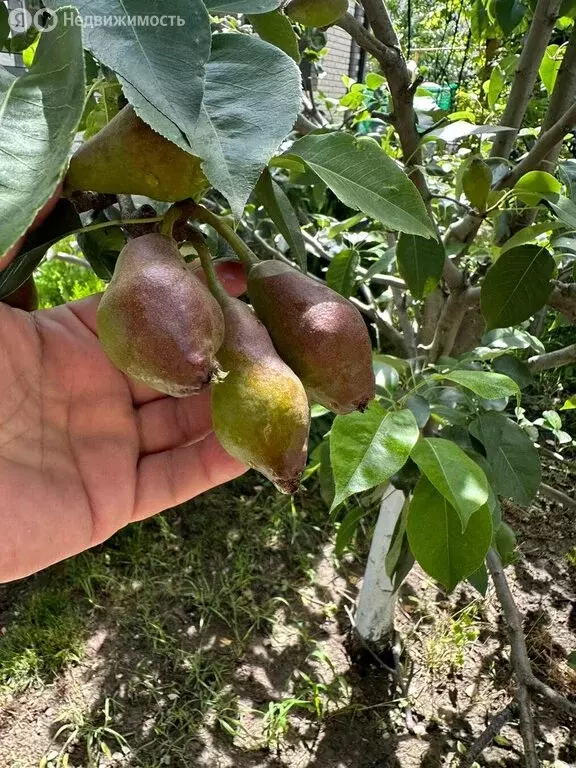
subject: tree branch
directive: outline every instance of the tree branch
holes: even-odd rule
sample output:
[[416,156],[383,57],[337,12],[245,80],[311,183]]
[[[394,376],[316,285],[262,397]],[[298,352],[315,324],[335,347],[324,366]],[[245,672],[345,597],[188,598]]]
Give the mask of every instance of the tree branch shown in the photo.
[[399,41],[385,3],[381,0],[360,0],[361,3],[365,10],[369,22],[378,40],[386,46],[398,49],[400,49]]
[[576,344],[574,344],[559,350],[535,356],[528,359],[527,363],[533,373],[569,365],[576,362]]
[[562,492],[546,484],[542,483],[539,488],[538,493],[543,496],[556,503],[559,503],[570,509],[576,510],[576,501]]
[[487,566],[492,578],[508,629],[511,649],[511,660],[514,671],[519,684],[519,690],[523,687],[531,690],[543,696],[559,710],[574,718],[576,717],[576,705],[538,679],[532,671],[524,634],[522,617],[516,605],[511,591],[499,556],[492,548],[487,555]]
[[504,725],[514,718],[513,710],[514,706],[514,702],[510,702],[502,711],[495,715],[486,729],[471,746],[463,756],[460,762],[459,768],[471,768],[478,758],[491,743],[495,736],[499,734]]
[[435,362],[443,355],[449,355],[467,310],[473,304],[479,299],[480,288],[462,287],[451,294],[446,303],[437,326],[435,335],[429,350],[428,358],[430,362]]
[[557,281],[553,281],[555,286],[553,291],[547,302],[550,307],[562,313],[571,323],[576,324],[576,283],[564,283]]
[[514,131],[501,132],[495,137],[490,156],[508,158],[516,140],[517,133],[521,125],[538,75],[538,71],[550,39],[555,24],[558,17],[561,0],[538,0],[531,25],[525,40],[518,62],[510,94],[500,124],[515,129]]
[[537,169],[541,163],[558,144],[562,142],[563,138],[576,127],[576,101],[566,111],[555,124],[546,131],[541,133],[538,139],[528,154],[496,185],[495,189],[512,188],[525,173]]
[[[576,99],[576,25],[573,25],[572,30],[550,100],[542,125],[542,132],[549,130],[562,116]],[[541,169],[553,171],[562,145],[561,140],[550,152],[546,158],[541,164]]]

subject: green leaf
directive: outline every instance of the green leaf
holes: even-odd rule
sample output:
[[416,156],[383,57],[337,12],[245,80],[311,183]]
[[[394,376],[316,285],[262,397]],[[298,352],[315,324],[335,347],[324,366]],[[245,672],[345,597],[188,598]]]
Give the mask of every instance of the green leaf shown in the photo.
[[276,10],[268,13],[249,16],[249,20],[252,26],[261,39],[281,49],[297,63],[299,63],[301,58],[299,48],[299,43],[298,38],[288,17],[282,12]]
[[341,555],[346,550],[353,538],[358,528],[360,520],[369,512],[365,509],[357,508],[349,512],[339,526],[335,544],[335,555]]
[[264,169],[255,189],[255,195],[270,217],[288,244],[302,271],[306,274],[307,270],[307,252],[298,217],[289,199],[280,185],[275,182],[268,169]]
[[[98,277],[108,283],[112,278],[117,260],[120,252],[125,245],[126,239],[121,227],[113,225],[108,228],[94,231],[84,232],[77,235],[78,244],[85,257]],[[89,224],[103,223],[108,220],[106,213],[102,211],[88,219]]]
[[487,89],[487,99],[490,110],[494,110],[500,96],[505,85],[505,77],[501,68],[497,64],[492,70]]
[[356,281],[357,270],[360,262],[360,256],[359,252],[353,249],[347,249],[342,251],[334,257],[329,266],[326,275],[326,282],[329,287],[347,299],[353,293]]
[[539,236],[546,233],[551,232],[561,227],[560,222],[554,222],[548,221],[525,227],[518,231],[508,240],[501,246],[500,255],[511,249],[527,243],[532,243]]
[[522,505],[528,505],[535,496],[541,481],[541,468],[538,453],[527,433],[504,415],[499,413],[491,412],[478,417],[469,427],[471,434],[483,444],[490,469],[493,488],[497,494],[512,499]]
[[507,566],[513,563],[516,558],[517,539],[515,534],[511,527],[506,523],[502,522],[494,534],[494,545],[501,559],[503,565]]
[[444,246],[436,240],[424,238],[416,235],[402,233],[397,240],[396,254],[399,272],[406,283],[413,297],[417,299],[423,299],[436,288],[442,276],[446,256]]
[[336,487],[336,492],[333,504],[333,509],[351,495],[365,491],[389,480],[406,462],[414,445],[418,439],[419,431],[413,415],[409,410],[386,412],[378,403],[372,403],[364,414],[356,413],[336,417],[331,431],[330,442],[331,458]]
[[554,176],[544,171],[532,171],[523,175],[516,184],[514,188],[518,198],[527,206],[537,206],[539,202],[549,194],[555,195],[559,193],[562,188],[561,184]]
[[519,0],[493,0],[492,11],[497,22],[505,36],[509,36],[520,23],[524,17],[526,10],[525,5]]
[[576,409],[576,395],[566,400],[560,410],[571,410]]
[[411,458],[434,486],[450,503],[456,510],[461,522],[461,529],[465,530],[473,513],[487,502],[489,495],[487,478],[481,468],[455,443],[441,438],[424,438],[419,441],[411,452]]
[[240,219],[246,203],[263,170],[281,142],[290,132],[299,112],[301,97],[301,74],[295,62],[277,48],[252,36],[237,34],[222,34],[214,36],[211,59],[207,67],[207,87],[200,121],[192,146],[192,152],[204,159],[203,169],[211,184],[227,198],[234,214]]
[[576,651],[574,651],[570,653],[568,657],[567,662],[570,668],[576,671]]
[[204,0],[205,4],[209,11],[213,12],[247,14],[259,14],[268,12],[278,8],[281,4],[281,0]]
[[138,113],[149,125],[170,140],[176,135],[185,146],[194,138],[201,111],[205,77],[205,65],[210,55],[211,35],[209,17],[202,0],[170,0],[169,15],[185,20],[183,25],[154,26],[134,23],[130,24],[130,20],[137,16],[153,17],[162,12],[157,0],[99,0],[96,11],[93,0],[48,0],[47,4],[53,8],[74,4],[82,16],[93,20],[95,14],[101,17],[112,16],[126,20],[125,26],[96,26],[84,24],[82,29],[85,47],[93,53],[96,59],[117,73],[130,101],[135,97],[135,106]]
[[[81,32],[78,26],[60,23],[52,32],[42,35],[33,66],[30,71],[15,79],[4,70],[0,82],[0,146],[2,150],[0,158],[0,186],[3,190],[0,200],[0,255],[5,253],[31,225],[36,215],[55,191],[61,179],[83,111],[85,90],[84,63]],[[68,9],[67,14],[77,13]]]
[[546,200],[549,207],[555,214],[559,220],[572,229],[576,229],[576,203],[569,198],[559,194],[548,193],[542,197]]
[[489,584],[489,573],[484,562],[480,567],[480,568],[468,577],[469,583],[484,597],[486,596]]
[[367,87],[371,90],[375,90],[379,88],[386,83],[386,79],[381,75],[375,72],[371,72],[366,75],[365,79],[365,83]]
[[555,263],[551,254],[544,248],[534,245],[525,245],[505,251],[489,270],[481,286],[481,311],[486,321],[488,330],[515,325],[525,321],[545,305],[552,290],[551,280],[555,269]]
[[374,140],[366,138],[356,139],[342,131],[317,135],[309,135],[297,141],[289,151],[289,155],[300,157],[330,188],[343,203],[376,219],[394,230],[435,238],[435,232],[421,197],[413,184],[398,166]]
[[0,271],[0,301],[17,291],[28,279],[41,262],[49,248],[74,231],[81,228],[82,223],[72,203],[68,200],[60,199],[49,217],[36,229],[28,235],[19,253],[6,268]]
[[480,397],[486,400],[496,400],[509,397],[514,395],[519,400],[521,396],[520,389],[517,383],[512,379],[506,375],[484,371],[464,370],[458,370],[443,374],[438,374],[433,376],[434,379],[439,380],[446,379],[470,390]]
[[442,124],[442,126],[434,129],[427,134],[425,138],[439,139],[447,143],[454,143],[459,141],[472,135],[484,135],[495,134],[511,130],[510,128],[496,125],[476,125],[463,120],[459,120],[447,125]]
[[453,590],[459,582],[475,573],[483,564],[492,540],[492,524],[490,511],[485,503],[473,513],[464,532],[462,530],[460,517],[444,496],[437,491],[427,478],[422,477],[416,486],[408,513],[407,530],[411,550],[421,567],[449,591]]
[[540,78],[549,96],[554,88],[557,76],[564,56],[565,46],[553,45],[549,45],[545,52],[539,68]]
[[518,358],[512,355],[502,355],[493,362],[493,367],[496,372],[506,375],[515,381],[521,390],[525,389],[533,383],[534,379],[533,375],[528,365]]

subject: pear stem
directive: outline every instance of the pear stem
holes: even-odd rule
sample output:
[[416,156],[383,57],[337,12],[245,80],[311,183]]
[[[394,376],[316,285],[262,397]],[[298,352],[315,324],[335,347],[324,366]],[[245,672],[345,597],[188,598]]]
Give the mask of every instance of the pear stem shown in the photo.
[[210,226],[227,241],[242,262],[247,265],[251,266],[260,262],[260,260],[256,255],[221,217],[201,205],[196,205],[190,214],[197,220]]
[[231,300],[224,288],[216,272],[212,258],[212,255],[202,236],[199,234],[196,236],[192,235],[188,237],[194,246],[198,254],[206,279],[209,288],[211,292],[221,306],[224,306]]
[[182,211],[176,206],[172,206],[165,214],[162,220],[160,231],[162,234],[172,238],[174,225],[182,216]]

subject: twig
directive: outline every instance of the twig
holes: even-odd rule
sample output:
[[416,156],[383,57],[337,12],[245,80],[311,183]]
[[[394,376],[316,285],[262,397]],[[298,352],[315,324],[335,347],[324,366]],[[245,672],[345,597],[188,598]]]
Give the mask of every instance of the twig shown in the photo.
[[518,689],[516,698],[518,703],[519,711],[519,728],[523,743],[526,768],[540,768],[537,750],[533,716],[532,711],[532,702],[529,689],[524,685],[520,684]]
[[533,373],[569,365],[576,363],[576,343],[562,349],[532,357],[528,359],[527,363]]
[[533,673],[528,653],[524,634],[522,617],[516,605],[511,591],[499,556],[492,548],[487,555],[487,565],[490,572],[508,629],[511,648],[511,659],[514,671],[520,687],[524,686],[544,697],[558,709],[571,717],[576,719],[576,705],[540,680]]
[[485,730],[471,746],[463,756],[459,764],[459,768],[470,768],[476,760],[490,744],[496,735],[498,735],[505,724],[512,720],[514,715],[513,710],[515,701],[511,701],[502,711],[495,715]]
[[479,297],[480,289],[471,287],[463,287],[450,295],[441,314],[432,343],[429,348],[429,360],[434,363],[443,355],[449,355],[467,310]]
[[416,339],[413,327],[407,311],[407,294],[398,288],[393,287],[392,292],[400,326],[404,339],[404,343],[409,357],[413,358],[417,356]]
[[539,488],[539,494],[557,503],[559,503],[568,508],[576,510],[576,499],[572,498],[560,491],[546,484],[542,483]]
[[57,259],[57,260],[79,267],[89,269],[91,267],[88,261],[82,258],[81,258],[61,252],[55,252],[49,260]]

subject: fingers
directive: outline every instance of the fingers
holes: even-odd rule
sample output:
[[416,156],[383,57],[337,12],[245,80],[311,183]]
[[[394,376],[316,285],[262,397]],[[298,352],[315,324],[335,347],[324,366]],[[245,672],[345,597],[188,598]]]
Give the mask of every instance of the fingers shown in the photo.
[[136,499],[133,521],[142,520],[195,497],[219,485],[226,483],[244,473],[246,468],[226,453],[213,433],[203,440],[192,445],[145,457],[140,460],[138,471]]
[[137,412],[137,420],[140,437],[140,455],[148,455],[188,445],[203,440],[212,432],[212,424],[209,392],[204,392],[197,395],[183,399],[165,398],[142,405]]

